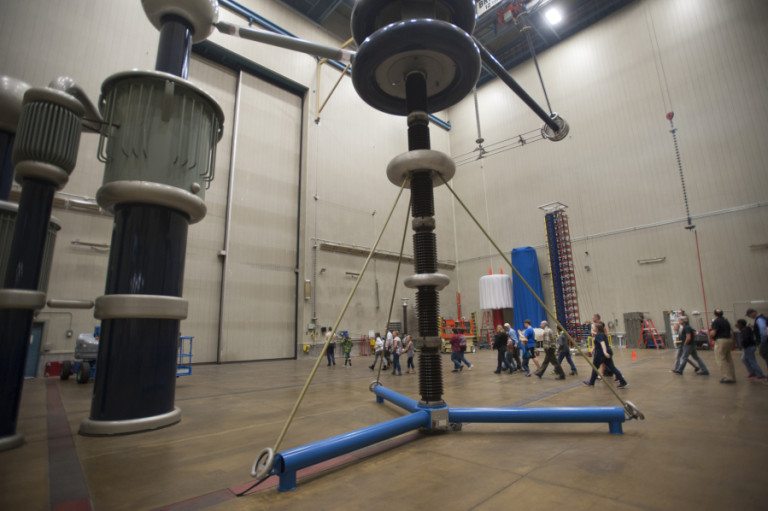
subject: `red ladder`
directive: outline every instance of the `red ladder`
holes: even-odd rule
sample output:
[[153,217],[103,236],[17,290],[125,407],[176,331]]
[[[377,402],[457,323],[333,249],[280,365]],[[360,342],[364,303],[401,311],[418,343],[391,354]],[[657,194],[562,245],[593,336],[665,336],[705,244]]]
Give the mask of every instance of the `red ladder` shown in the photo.
[[648,344],[646,340],[646,334],[653,343],[655,349],[662,349],[666,348],[665,343],[651,319],[643,319],[642,327],[640,331],[640,337],[637,345],[638,347],[647,348]]

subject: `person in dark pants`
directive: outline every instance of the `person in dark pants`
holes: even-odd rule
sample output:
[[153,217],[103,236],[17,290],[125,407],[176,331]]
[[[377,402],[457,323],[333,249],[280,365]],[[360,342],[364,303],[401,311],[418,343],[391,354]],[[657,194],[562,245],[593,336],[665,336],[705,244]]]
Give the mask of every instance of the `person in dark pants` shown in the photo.
[[710,338],[715,339],[715,357],[721,372],[721,376],[720,383],[729,384],[735,383],[735,369],[731,353],[734,343],[732,336],[731,326],[727,319],[723,317],[723,311],[715,308],[714,313],[715,317],[712,322],[709,332]]
[[335,360],[335,353],[336,337],[333,331],[332,327],[327,327],[325,334],[325,340],[328,345],[326,353],[327,360],[327,364],[329,367],[333,365],[334,366],[336,365]]
[[565,380],[565,374],[555,355],[556,344],[553,332],[546,321],[542,321],[540,326],[543,331],[542,341],[545,357],[544,361],[539,369],[535,373],[537,377],[541,378],[545,372],[550,362],[554,367],[558,380]]
[[559,335],[557,339],[558,350],[557,361],[560,365],[564,359],[567,361],[571,369],[571,375],[577,375],[577,369],[573,361],[571,356],[569,342],[564,330],[558,328]]
[[736,328],[741,339],[742,350],[742,360],[748,372],[748,380],[765,380],[766,378],[758,364],[755,356],[757,345],[753,330],[743,318],[736,321]]
[[[599,322],[595,325],[597,333],[595,337],[594,344],[593,363],[595,367],[600,367],[602,364],[614,374],[619,381],[618,388],[627,388],[628,384],[619,370],[615,367],[612,356],[612,351],[608,343],[604,323]],[[582,382],[588,386],[593,386],[598,376],[597,371],[593,369],[591,376],[589,381]]]
[[535,349],[536,347],[535,332],[531,324],[531,320],[527,318],[524,322],[525,329],[523,332],[523,338],[521,338],[521,343],[523,346],[523,361],[522,366],[525,373],[525,376],[530,377],[529,361],[532,359],[537,370],[541,367],[536,359],[536,353]]
[[494,373],[496,374],[500,374],[502,370],[507,368],[505,357],[506,348],[508,336],[501,325],[496,325],[496,331],[493,342],[493,349],[497,350],[497,367]]
[[[684,316],[679,317],[678,339],[681,343],[680,348],[681,354],[678,358],[676,365],[672,372],[682,376],[686,364],[691,364],[695,369],[696,374],[701,375],[709,375],[708,368],[698,356],[696,351],[695,336],[695,331],[690,327],[688,318]],[[689,357],[696,361],[698,365],[692,363],[689,359]]]

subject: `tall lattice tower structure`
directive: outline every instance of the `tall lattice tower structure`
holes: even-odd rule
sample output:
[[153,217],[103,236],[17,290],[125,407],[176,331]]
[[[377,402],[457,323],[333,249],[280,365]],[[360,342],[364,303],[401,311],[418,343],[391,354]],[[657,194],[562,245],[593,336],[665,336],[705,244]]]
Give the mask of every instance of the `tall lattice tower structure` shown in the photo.
[[558,320],[568,331],[572,336],[577,337],[580,320],[575,272],[568,218],[566,211],[567,205],[559,202],[554,202],[540,206],[545,212],[545,221],[553,285],[554,298]]

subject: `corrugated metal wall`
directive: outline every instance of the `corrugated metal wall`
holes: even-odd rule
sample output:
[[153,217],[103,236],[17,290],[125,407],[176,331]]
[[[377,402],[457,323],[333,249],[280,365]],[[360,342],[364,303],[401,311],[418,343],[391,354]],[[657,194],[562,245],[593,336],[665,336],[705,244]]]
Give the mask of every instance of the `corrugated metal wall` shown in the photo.
[[[749,245],[768,242],[768,147],[764,142],[768,133],[768,60],[764,57],[768,38],[768,4],[746,0],[649,0],[636,2],[540,55],[540,63],[552,104],[571,124],[571,136],[559,143],[541,141],[460,168],[455,186],[484,221],[487,201],[491,231],[506,249],[524,245],[538,246],[543,271],[548,271],[543,214],[538,205],[557,200],[568,203],[572,237],[584,239],[574,244],[582,320],[600,311],[604,319],[621,321],[624,312],[646,311],[661,325],[661,311],[681,307],[690,310],[703,310],[693,235],[679,223],[666,223],[686,217],[667,113],[674,109],[692,214],[699,234],[708,306],[729,309],[734,302],[768,298],[768,251],[751,249]],[[478,91],[483,135],[489,143],[511,137],[542,125],[507,88],[495,81]],[[500,266],[498,258],[487,258],[488,250],[463,213],[457,211],[458,241],[462,287],[469,306],[477,308],[477,280],[491,264]],[[456,156],[475,147],[474,103],[469,97],[451,111],[451,149]],[[543,97],[531,62],[512,70],[512,75],[543,104]],[[666,257],[664,263],[640,265],[637,260]],[[629,228],[657,223],[665,225],[625,232]],[[733,207],[736,212],[711,213]],[[488,184],[480,186],[484,172]]]

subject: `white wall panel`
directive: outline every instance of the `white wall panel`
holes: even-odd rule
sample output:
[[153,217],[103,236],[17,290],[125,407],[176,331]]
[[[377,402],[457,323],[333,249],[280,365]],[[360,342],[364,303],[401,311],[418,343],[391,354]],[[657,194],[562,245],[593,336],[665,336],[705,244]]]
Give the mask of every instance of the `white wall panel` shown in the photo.
[[214,179],[206,193],[207,215],[202,221],[189,227],[183,296],[189,303],[188,318],[182,322],[180,327],[182,335],[195,336],[193,350],[195,362],[213,362],[217,360],[216,354],[219,333],[220,299],[222,263],[217,253],[223,248],[228,179],[233,129],[234,105],[237,77],[234,71],[193,55],[190,65],[190,76],[194,77],[195,83],[215,98],[223,110],[225,118],[223,135],[218,145]]
[[301,128],[302,111],[300,98],[247,74],[242,75],[239,115],[238,147],[235,164],[235,187],[232,208],[232,218],[224,303],[224,332],[221,349],[221,361],[285,358],[294,356],[295,340],[296,266],[300,166]]
[[[744,300],[764,298],[768,287],[768,258],[763,251],[749,250],[765,230],[768,184],[766,135],[768,64],[764,50],[768,41],[768,5],[764,1],[650,0],[635,2],[539,55],[541,67],[553,107],[571,123],[571,135],[561,143],[538,142],[460,167],[454,185],[505,250],[524,245],[542,246],[546,242],[541,204],[556,200],[568,203],[572,237],[578,238],[656,223],[665,225],[576,243],[577,276],[583,320],[597,310],[610,319],[635,310],[651,312],[659,324],[661,311],[675,307],[703,310],[693,238],[681,223],[666,223],[686,216],[666,111],[674,110],[692,215],[706,215],[697,221],[709,308]],[[512,137],[542,125],[504,85],[495,80],[480,88],[479,100],[483,137],[490,143]],[[471,297],[478,278],[496,258],[488,258],[488,248],[464,213],[456,212],[462,290],[470,308],[478,307]],[[476,136],[474,106],[471,96],[449,111],[452,121],[451,146],[454,156],[472,150]],[[510,72],[535,97],[543,100],[534,66],[529,61]],[[763,202],[763,206],[711,217],[710,212]],[[666,256],[665,263],[639,267],[637,259]]]

